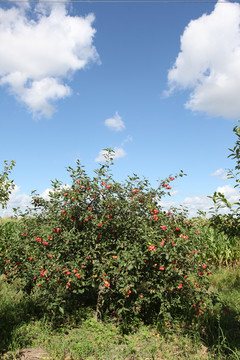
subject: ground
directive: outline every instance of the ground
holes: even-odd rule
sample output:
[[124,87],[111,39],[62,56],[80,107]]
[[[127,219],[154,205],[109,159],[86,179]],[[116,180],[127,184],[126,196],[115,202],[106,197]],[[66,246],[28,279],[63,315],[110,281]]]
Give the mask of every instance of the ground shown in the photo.
[[[49,357],[45,350],[42,348],[27,348],[29,349],[24,349],[20,350],[18,354],[16,354],[16,359],[23,360],[45,360],[49,359]],[[2,359],[6,360],[5,359],[7,360],[11,358],[9,354],[5,354],[4,358]]]

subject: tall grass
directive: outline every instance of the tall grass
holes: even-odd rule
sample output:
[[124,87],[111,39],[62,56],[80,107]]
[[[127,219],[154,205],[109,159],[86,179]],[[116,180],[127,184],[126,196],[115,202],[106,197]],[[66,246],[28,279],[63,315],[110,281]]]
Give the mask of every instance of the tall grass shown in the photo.
[[225,234],[223,232],[219,232],[216,228],[210,227],[208,219],[198,219],[193,221],[194,226],[198,229],[200,233],[198,239],[198,243],[196,243],[196,247],[200,250],[199,254],[204,262],[209,262],[216,266],[238,264],[240,260],[240,240],[239,236],[235,236],[229,237]]

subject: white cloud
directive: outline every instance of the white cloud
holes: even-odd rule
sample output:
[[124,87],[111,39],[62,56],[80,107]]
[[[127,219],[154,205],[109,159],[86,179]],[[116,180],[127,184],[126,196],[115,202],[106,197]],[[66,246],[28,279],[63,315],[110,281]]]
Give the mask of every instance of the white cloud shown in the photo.
[[114,116],[114,117],[106,119],[104,123],[109,129],[117,131],[122,131],[125,127],[125,125],[121,117],[121,115],[120,117],[117,111]]
[[[16,185],[10,195],[9,200],[7,204],[7,208],[5,209],[1,209],[0,207],[0,217],[8,216],[12,216],[14,214],[13,212],[13,208],[17,208],[19,207],[21,211],[25,211],[27,207],[30,207],[32,198],[31,196],[20,192],[20,187]],[[49,193],[53,191],[53,189],[51,188],[47,188],[40,194],[38,195],[46,201],[50,200]],[[59,186],[59,190],[67,190],[71,187],[67,184]]]
[[[126,156],[127,155],[124,149],[120,147],[116,147],[113,149],[115,153],[110,156],[114,159],[122,158]],[[107,155],[107,151],[105,150],[101,150],[99,153],[98,157],[93,161],[98,162],[105,162],[107,161],[105,156]]]
[[17,208],[19,207],[22,209],[20,210],[25,210],[27,206],[29,206],[31,201],[31,197],[29,195],[22,193],[20,193],[20,187],[16,185],[15,186],[11,194],[10,195],[8,203],[6,209],[0,209],[0,215],[1,217],[5,216],[9,216],[13,215],[13,208]]
[[216,176],[220,177],[221,175],[221,180],[225,181],[230,179],[228,177],[228,172],[225,172],[225,170],[221,168],[217,170],[211,174],[209,175],[212,176]]
[[225,173],[221,176],[221,180],[225,181],[229,180],[228,173]]
[[[162,200],[160,203],[164,210],[168,210],[172,207],[178,207],[181,205],[189,210],[189,217],[197,216],[198,210],[205,212],[209,216],[210,207],[211,208],[215,207],[213,202],[207,195],[202,194],[192,197],[186,197],[181,201]],[[233,203],[240,200],[240,195],[238,190],[230,185],[226,185],[222,187],[218,187],[216,191],[224,194],[227,200],[231,203]],[[226,213],[229,211],[227,207],[225,207],[220,210],[221,213]]]
[[213,176],[219,176],[223,174],[224,172],[225,171],[221,168],[219,169],[218,169],[213,173],[209,175]]
[[221,116],[234,119],[239,117],[240,109],[239,95],[240,91],[240,33],[239,29],[240,23],[240,6],[238,3],[222,2],[217,3],[212,13],[208,15],[204,14],[200,18],[191,21],[185,29],[181,39],[181,50],[178,55],[174,65],[169,71],[168,76],[169,91],[165,93],[169,94],[178,88],[192,90],[190,97],[185,106],[185,107],[194,111],[201,111],[213,116]]
[[240,194],[239,190],[229,185],[225,185],[225,186],[217,188],[217,192],[223,193],[228,201],[231,203],[232,203],[236,202],[240,200]]
[[40,196],[41,197],[45,200],[49,200],[49,193],[53,190],[50,188],[48,188],[44,190]]
[[186,197],[183,201],[182,203],[184,207],[188,208],[191,215],[192,216],[196,216],[199,209],[200,210],[207,213],[208,213],[210,208],[214,205],[213,204],[212,200],[205,195],[198,195],[200,196],[192,197]]
[[199,210],[206,212],[207,214],[210,208],[213,204],[211,200],[205,195],[198,195],[200,196],[191,197],[187,197],[185,198],[181,201],[173,201],[165,200],[161,201],[160,205],[167,211],[172,207],[175,208],[180,208],[180,205],[181,206],[189,211],[189,215],[190,217],[197,216],[198,209]]
[[128,135],[122,142],[120,146],[121,147],[123,147],[125,144],[133,141],[133,137],[130,135]]
[[55,109],[51,103],[71,95],[71,88],[65,83],[75,71],[85,68],[92,61],[98,61],[98,55],[93,43],[93,39],[96,31],[92,26],[94,19],[94,15],[90,14],[85,17],[69,15],[64,3],[60,4],[35,6],[31,11],[27,6],[23,7],[13,7],[9,9],[0,9],[0,85],[8,88],[10,92],[21,102],[25,104],[30,112],[36,117],[42,116],[50,117]]

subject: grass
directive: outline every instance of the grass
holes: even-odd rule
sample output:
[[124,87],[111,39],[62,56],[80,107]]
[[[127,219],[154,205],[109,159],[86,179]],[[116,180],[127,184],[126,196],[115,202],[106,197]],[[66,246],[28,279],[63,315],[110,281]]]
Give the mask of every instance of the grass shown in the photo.
[[215,308],[213,318],[206,320],[204,331],[199,332],[197,328],[188,329],[181,327],[174,328],[170,325],[167,332],[161,334],[154,325],[152,327],[141,324],[133,331],[127,335],[122,333],[121,328],[117,324],[107,320],[101,323],[96,321],[91,315],[91,309],[86,309],[71,317],[66,315],[64,323],[57,327],[42,314],[34,299],[27,300],[19,289],[21,284],[17,281],[11,285],[6,283],[4,279],[0,277],[0,348],[8,357],[2,355],[1,359],[18,359],[18,349],[29,347],[44,347],[52,360],[94,360],[101,359],[108,360],[161,359],[217,359],[221,360],[234,359],[240,359],[240,267],[236,267],[222,268],[218,269],[213,273],[210,290],[218,294],[222,303]]
[[199,243],[196,245],[200,251],[200,255],[204,262],[210,262],[216,265],[224,265],[228,266],[234,264],[238,264],[240,257],[240,247],[239,236],[234,236],[230,237],[214,228],[209,226],[209,221],[203,222],[204,219],[192,221],[196,228],[201,230],[201,234],[199,237]]

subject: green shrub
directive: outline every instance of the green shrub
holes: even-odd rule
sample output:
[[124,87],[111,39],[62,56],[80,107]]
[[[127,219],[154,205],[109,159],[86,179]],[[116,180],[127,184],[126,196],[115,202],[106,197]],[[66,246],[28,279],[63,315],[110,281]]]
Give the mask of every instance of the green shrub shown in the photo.
[[95,309],[97,318],[102,319],[106,314],[125,324],[134,323],[143,320],[147,323],[154,321],[163,324],[174,321],[190,321],[197,319],[212,309],[212,301],[208,292],[208,276],[210,272],[208,265],[202,263],[195,245],[198,234],[182,212],[164,212],[159,205],[161,199],[171,188],[170,183],[178,176],[169,177],[160,183],[157,189],[153,189],[147,180],[134,175],[121,184],[112,178],[109,161],[96,171],[96,176],[90,179],[78,161],[76,169],[68,168],[73,183],[70,188],[57,181],[52,183],[53,189],[47,201],[33,193],[32,207],[23,217],[24,230],[8,243],[8,251],[1,257],[8,281],[16,277],[23,278],[26,293],[33,294],[52,316],[57,318],[66,311],[76,306],[83,306],[90,303]]

